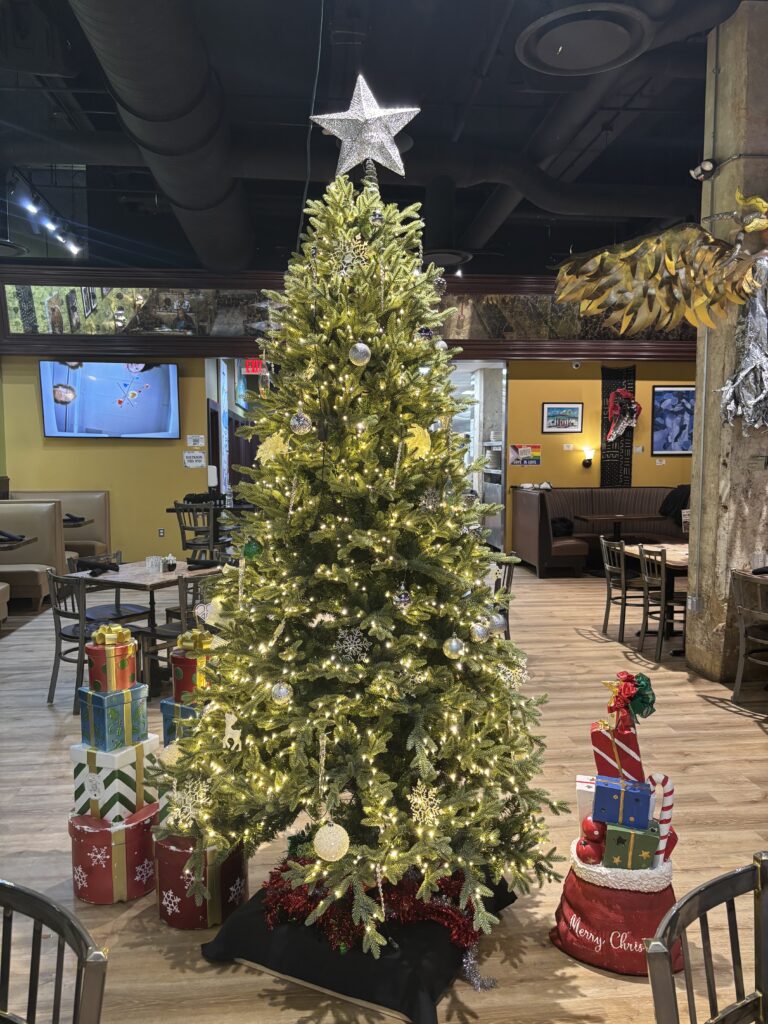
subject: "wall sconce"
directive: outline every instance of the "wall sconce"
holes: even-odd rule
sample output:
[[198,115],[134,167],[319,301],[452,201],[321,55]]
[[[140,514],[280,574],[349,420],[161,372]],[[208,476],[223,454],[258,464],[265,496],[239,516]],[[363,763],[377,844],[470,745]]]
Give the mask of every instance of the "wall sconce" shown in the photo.
[[591,468],[593,460],[595,456],[595,449],[587,447],[586,446],[583,450],[584,457],[582,461],[582,466],[585,468]]

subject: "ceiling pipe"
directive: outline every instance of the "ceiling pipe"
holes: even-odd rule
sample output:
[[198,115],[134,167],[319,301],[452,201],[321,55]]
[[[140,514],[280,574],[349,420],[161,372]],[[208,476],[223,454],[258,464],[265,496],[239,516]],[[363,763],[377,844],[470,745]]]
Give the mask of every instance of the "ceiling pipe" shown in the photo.
[[464,130],[469,113],[488,75],[491,66],[498,53],[501,41],[516,4],[516,0],[508,0],[476,73],[472,87],[458,115],[456,124],[451,139],[453,143],[458,142]]
[[[584,89],[565,97],[553,110],[537,134],[536,146],[529,148],[529,154],[536,163],[546,165],[566,145],[576,137],[581,129],[599,108],[604,97],[640,74],[665,73],[672,77],[689,77],[680,73],[673,59],[663,71],[654,72],[649,70],[661,47],[677,43],[706,31],[730,17],[739,6],[740,0],[698,0],[696,4],[686,3],[681,14],[659,25],[649,50],[631,63],[613,71],[591,76]],[[471,249],[480,249],[486,245],[523,198],[519,192],[501,185],[487,199],[461,239],[461,244]],[[566,138],[568,142],[558,141],[558,134]],[[658,4],[658,10],[663,10],[666,4]]]
[[[705,73],[705,61],[695,59],[684,45],[645,53],[632,63],[611,71],[591,76],[583,88],[565,96],[553,106],[529,142],[526,153],[532,161],[544,168],[576,138],[607,97],[615,95],[618,90],[641,78],[666,76],[687,79],[703,78]],[[482,249],[505,222],[525,196],[520,191],[500,183],[488,198],[466,230],[460,243],[470,249]]]
[[249,267],[255,240],[241,184],[232,173],[229,133],[223,114],[223,95],[214,79],[202,41],[194,28],[189,4],[180,0],[68,0],[106,76],[127,135],[134,142],[161,189],[167,197],[182,228],[203,266],[215,271],[234,271]]

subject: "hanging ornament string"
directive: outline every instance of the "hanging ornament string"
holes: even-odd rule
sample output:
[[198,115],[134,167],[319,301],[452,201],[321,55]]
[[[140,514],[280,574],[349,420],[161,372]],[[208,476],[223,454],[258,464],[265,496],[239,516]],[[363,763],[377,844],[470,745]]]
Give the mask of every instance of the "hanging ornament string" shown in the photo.
[[395,490],[397,483],[397,479],[400,467],[404,445],[404,441],[400,441],[398,445],[397,452],[392,481],[392,489]]
[[298,481],[298,477],[294,475],[293,479],[290,494],[287,516],[289,521],[293,513]]
[[325,788],[325,780],[327,737],[325,733],[322,733],[319,740],[319,761],[318,784],[318,811],[320,820],[331,821],[324,798]]
[[241,557],[238,562],[238,611],[242,611],[244,592],[244,578],[246,561],[244,557]]

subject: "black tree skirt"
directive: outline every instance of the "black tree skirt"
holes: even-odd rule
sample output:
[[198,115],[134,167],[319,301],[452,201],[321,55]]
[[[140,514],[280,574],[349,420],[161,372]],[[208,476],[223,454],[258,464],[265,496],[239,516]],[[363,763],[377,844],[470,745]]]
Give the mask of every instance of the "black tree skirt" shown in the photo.
[[[435,922],[420,922],[404,925],[392,922],[386,925],[386,935],[390,940],[378,960],[356,947],[343,953],[335,951],[315,928],[299,923],[279,924],[269,929],[263,911],[263,891],[259,891],[252,899],[237,910],[224,924],[215,939],[202,945],[203,957],[212,962],[244,962],[300,984],[306,985],[400,1016],[413,1024],[437,1024],[436,1007],[461,970],[463,951],[452,943],[447,929]],[[503,882],[486,901],[487,908],[496,914],[516,900]]]

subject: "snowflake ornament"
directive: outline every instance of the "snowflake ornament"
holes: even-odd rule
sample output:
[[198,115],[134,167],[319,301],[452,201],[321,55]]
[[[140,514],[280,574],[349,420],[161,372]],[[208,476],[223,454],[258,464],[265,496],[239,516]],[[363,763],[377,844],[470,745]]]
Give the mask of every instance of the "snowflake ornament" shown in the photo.
[[237,905],[240,901],[245,891],[245,880],[239,876],[229,888],[228,902]]
[[172,890],[168,890],[163,892],[161,903],[167,914],[172,915],[176,913],[180,913],[180,907],[181,901],[179,897],[174,894]]
[[356,268],[364,266],[368,263],[368,247],[359,234],[351,242],[341,241],[334,246],[333,253],[339,275],[344,278],[350,275]]
[[96,847],[88,851],[88,854],[91,865],[102,867],[106,867],[109,859],[109,852],[107,847]]
[[169,827],[187,831],[192,827],[209,801],[210,793],[210,782],[203,779],[190,779],[180,786],[174,778],[171,792],[169,796],[169,808],[167,819]]
[[79,865],[74,867],[73,876],[73,880],[78,890],[81,889],[87,888],[88,884],[87,876],[83,868]]
[[141,864],[137,865],[135,872],[135,881],[145,885],[154,875],[154,866],[152,861],[146,858]]
[[433,827],[438,824],[440,805],[437,790],[420,781],[408,797],[412,812],[413,818],[417,825],[428,827]]
[[419,502],[419,507],[429,512],[435,512],[440,506],[442,502],[442,495],[436,488],[426,490]]
[[341,628],[338,632],[335,648],[337,654],[341,660],[349,663],[358,662],[364,658],[372,644],[358,627]]

